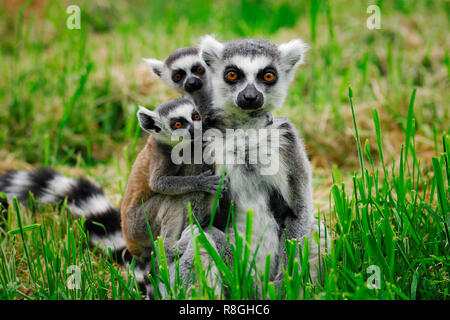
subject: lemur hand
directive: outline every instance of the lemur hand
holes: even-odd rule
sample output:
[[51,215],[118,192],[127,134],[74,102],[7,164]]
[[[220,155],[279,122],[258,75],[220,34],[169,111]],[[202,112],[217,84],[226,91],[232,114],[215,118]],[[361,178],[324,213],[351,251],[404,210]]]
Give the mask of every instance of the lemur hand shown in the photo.
[[212,170],[208,170],[198,175],[199,185],[199,186],[201,190],[215,195],[218,189],[221,177],[216,175],[214,175]]

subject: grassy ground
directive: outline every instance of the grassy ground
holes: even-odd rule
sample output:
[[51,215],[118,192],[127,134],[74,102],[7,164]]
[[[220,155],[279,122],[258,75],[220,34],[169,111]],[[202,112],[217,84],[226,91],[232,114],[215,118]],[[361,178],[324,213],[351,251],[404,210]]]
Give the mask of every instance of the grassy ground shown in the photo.
[[[294,260],[286,267],[284,295],[278,295],[262,274],[262,293],[272,298],[357,299],[448,299],[450,258],[448,226],[450,174],[448,164],[449,157],[450,109],[448,34],[450,10],[449,1],[373,1],[369,3],[344,1],[185,1],[134,1],[132,6],[125,1],[41,1],[27,2],[7,1],[0,4],[0,169],[28,169],[43,165],[50,165],[70,176],[86,175],[103,185],[113,202],[119,205],[131,165],[144,140],[134,117],[137,103],[153,107],[177,95],[151,76],[141,61],[142,56],[162,58],[178,47],[195,44],[202,34],[213,32],[222,40],[240,37],[263,37],[279,43],[299,36],[312,46],[305,63],[297,73],[285,105],[277,114],[289,117],[304,138],[313,165],[315,213],[322,218],[332,234],[333,242],[321,273],[322,285],[314,286],[309,283],[305,265],[302,274],[295,274]],[[137,299],[132,279],[123,277],[120,268],[112,264],[97,250],[88,248],[81,221],[72,221],[63,208],[48,207],[32,212],[22,207],[11,206],[9,217],[0,228],[0,299],[7,299],[88,299]],[[246,250],[237,245],[235,249],[243,256],[234,267],[220,269],[229,281],[231,296],[235,298],[253,298],[255,280],[249,268]],[[174,286],[173,297],[214,297],[202,280],[203,271],[196,268],[199,286],[191,292],[181,286]],[[366,28],[367,6],[373,2],[381,7],[381,31]],[[67,5],[75,3],[81,7],[81,30],[66,29]],[[67,268],[72,265],[81,266],[81,290],[70,290],[67,286]],[[380,268],[380,289],[369,289],[365,283],[371,275],[371,264]],[[349,86],[353,92],[353,109],[350,103]],[[164,282],[164,268],[160,277]]]

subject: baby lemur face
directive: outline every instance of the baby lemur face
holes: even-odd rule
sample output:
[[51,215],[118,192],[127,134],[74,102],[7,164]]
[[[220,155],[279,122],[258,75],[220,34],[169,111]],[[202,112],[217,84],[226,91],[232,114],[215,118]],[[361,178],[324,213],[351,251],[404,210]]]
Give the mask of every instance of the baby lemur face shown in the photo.
[[191,47],[179,49],[172,53],[163,61],[152,59],[143,59],[150,66],[153,73],[157,76],[161,78],[166,85],[184,94],[184,93],[193,94],[204,87],[206,80],[206,68],[205,64],[200,57],[198,49]]
[[298,66],[303,62],[304,55],[307,50],[307,45],[299,39],[278,45],[265,40],[253,39],[245,39],[235,40],[223,43],[219,42],[211,36],[204,36],[200,46],[201,56],[211,70],[210,75],[214,95],[213,100],[216,106],[233,113],[240,112],[253,113],[257,110],[262,111],[270,111],[280,107],[283,103],[290,83]]
[[140,106],[137,115],[141,128],[151,134],[159,141],[167,145],[174,145],[178,143],[178,140],[172,141],[172,134],[177,130],[187,130],[191,137],[194,138],[194,129],[198,129],[201,128],[201,119],[200,115],[196,109],[194,104],[191,100],[184,98],[179,98],[163,103],[154,111],[152,111]]

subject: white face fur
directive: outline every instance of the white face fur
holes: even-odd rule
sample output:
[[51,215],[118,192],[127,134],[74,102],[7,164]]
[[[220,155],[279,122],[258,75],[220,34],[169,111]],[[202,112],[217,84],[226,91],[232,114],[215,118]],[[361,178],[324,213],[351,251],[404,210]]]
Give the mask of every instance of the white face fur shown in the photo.
[[[302,40],[298,39],[276,46],[270,44],[271,48],[264,52],[264,42],[257,43],[258,40],[241,40],[237,42],[221,43],[211,36],[204,36],[200,45],[201,56],[211,70],[210,74],[214,97],[215,106],[223,109],[232,114],[260,110],[271,111],[280,107],[283,103],[287,93],[288,87],[294,76],[297,67],[302,64],[304,55],[308,48]],[[244,51],[252,41],[258,44],[251,48],[257,48],[258,52],[254,54],[249,54]]]
[[154,59],[143,59],[150,67],[153,74],[157,76],[169,87],[183,94],[192,94],[195,92],[200,90],[205,84],[207,80],[206,77],[206,66],[198,54],[186,54],[178,57],[170,63],[170,66],[166,63],[162,61]]

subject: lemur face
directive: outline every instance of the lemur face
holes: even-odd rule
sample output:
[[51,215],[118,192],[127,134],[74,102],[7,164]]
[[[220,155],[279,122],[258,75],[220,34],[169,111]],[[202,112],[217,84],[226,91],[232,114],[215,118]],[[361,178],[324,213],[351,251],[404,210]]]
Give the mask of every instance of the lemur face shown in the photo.
[[183,98],[175,99],[162,104],[154,111],[152,111],[140,106],[137,115],[141,128],[151,134],[159,141],[168,145],[173,145],[178,143],[178,140],[171,141],[173,135],[178,129],[180,134],[188,132],[191,138],[191,140],[187,139],[186,141],[191,141],[194,136],[194,130],[201,128],[201,119],[200,115],[196,109],[194,104],[191,100]]
[[153,73],[162,79],[165,84],[174,89],[184,94],[184,93],[193,94],[201,89],[206,82],[206,66],[200,57],[197,48],[189,47],[179,49],[172,53],[163,61],[152,59],[143,59],[150,66]]
[[221,43],[211,36],[205,36],[201,42],[200,48],[202,58],[211,70],[210,75],[214,93],[214,98],[219,108],[227,109],[231,112],[236,112],[236,107],[245,112],[251,112],[257,110],[271,111],[281,106],[284,101],[288,87],[293,78],[296,69],[303,61],[304,54],[307,50],[306,44],[300,39],[279,45],[274,44],[268,41],[256,39],[244,39]]

